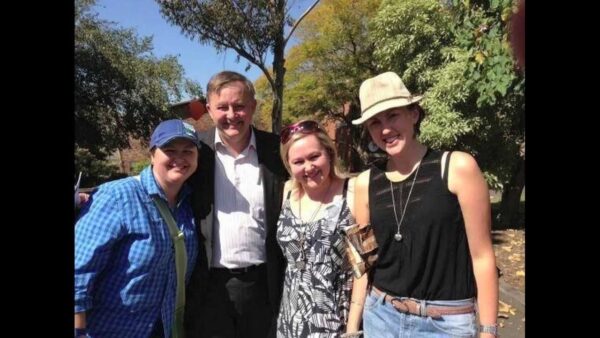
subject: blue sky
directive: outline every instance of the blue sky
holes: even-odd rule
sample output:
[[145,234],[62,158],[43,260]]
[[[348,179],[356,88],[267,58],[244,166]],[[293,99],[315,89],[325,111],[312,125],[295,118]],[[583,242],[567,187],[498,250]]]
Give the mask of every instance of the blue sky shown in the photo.
[[[254,64],[246,73],[245,69],[248,62],[243,59],[236,63],[237,54],[232,49],[220,54],[211,46],[192,41],[180,33],[179,27],[170,25],[160,14],[158,5],[155,0],[98,0],[94,9],[98,12],[100,18],[114,22],[119,26],[125,28],[132,28],[136,30],[139,36],[153,36],[154,55],[161,57],[167,55],[175,55],[184,69],[187,77],[200,83],[205,94],[206,85],[210,77],[217,72],[223,70],[231,70],[240,72],[254,82],[262,73]],[[307,0],[293,0],[289,2],[292,7],[292,12],[297,19],[312,2]],[[272,62],[270,58],[267,65],[270,66]]]

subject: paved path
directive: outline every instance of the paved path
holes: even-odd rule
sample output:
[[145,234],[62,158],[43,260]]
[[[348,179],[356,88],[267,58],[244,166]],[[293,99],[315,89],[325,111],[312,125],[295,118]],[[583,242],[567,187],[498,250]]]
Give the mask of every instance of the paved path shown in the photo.
[[498,323],[502,325],[499,329],[499,335],[503,338],[525,338],[525,297],[524,293],[500,280],[499,289],[499,296],[501,301],[510,305],[515,311],[515,315],[511,315],[507,318],[499,318]]

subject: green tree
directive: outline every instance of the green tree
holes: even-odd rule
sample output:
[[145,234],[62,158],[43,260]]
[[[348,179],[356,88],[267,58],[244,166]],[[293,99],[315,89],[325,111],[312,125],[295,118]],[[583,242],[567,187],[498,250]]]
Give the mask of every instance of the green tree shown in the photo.
[[[319,0],[314,1],[297,21],[290,16],[290,7],[286,0],[233,0],[229,1],[215,0],[157,0],[161,8],[161,13],[171,23],[180,27],[185,35],[202,43],[211,43],[219,52],[230,48],[238,54],[238,59],[243,58],[261,69],[270,86],[273,100],[271,117],[272,123],[272,131],[279,133],[281,126],[284,78],[286,70],[284,66],[285,62],[284,53],[287,44],[295,29],[302,20],[317,4]],[[267,66],[267,57],[271,52],[273,56],[272,69]]]
[[[201,96],[201,90],[199,84],[183,78],[183,71],[175,56],[157,58],[152,53],[152,39],[148,37],[139,38],[133,29],[116,28],[114,24],[100,19],[92,10],[95,0],[76,0],[75,5],[75,100],[75,149],[86,149],[97,161],[103,161],[112,152],[129,146],[129,137],[148,139],[151,131],[160,121],[174,116],[168,109],[169,102],[179,101],[186,92],[190,96]],[[76,168],[85,171],[85,177],[89,168]]]
[[[299,92],[295,94],[300,100],[302,110],[318,111],[332,118],[345,119],[340,114],[340,107],[347,102],[359,103],[357,97],[358,89],[363,78],[377,73],[378,66],[373,59],[374,44],[369,40],[367,26],[370,19],[374,16],[381,1],[377,0],[354,1],[350,0],[328,0],[323,2],[307,20],[305,25],[301,27],[298,34],[302,41],[301,49],[304,60],[295,70],[300,84],[307,82],[313,84],[317,93],[303,93],[306,86],[298,86]],[[292,82],[291,91],[297,90]],[[308,73],[305,79],[304,73]],[[297,113],[292,110],[292,114]]]
[[431,146],[438,148],[455,146],[459,137],[472,131],[478,120],[465,119],[457,104],[465,100],[467,95],[463,77],[464,67],[467,57],[461,50],[453,45],[452,23],[453,17],[437,0],[408,0],[402,2],[384,1],[377,15],[371,23],[371,39],[378,42],[374,55],[382,69],[394,71],[401,75],[404,82],[413,93],[428,93],[423,103],[429,115],[422,125],[421,140]]
[[151,160],[150,159],[146,159],[144,160],[132,163],[131,173],[132,175],[136,175],[140,174],[142,170],[146,167],[151,164]]
[[[377,1],[323,0],[299,29],[300,43],[288,53],[288,72],[285,83],[284,119],[293,120],[310,116],[340,118],[341,106],[350,102],[350,113],[344,122],[348,125],[359,113],[358,90],[362,80],[381,72],[391,70],[400,74],[409,88],[416,93],[427,93],[423,105],[428,115],[422,126],[421,140],[432,147],[465,150],[475,155],[491,187],[516,197],[516,209],[513,197],[511,207],[503,208],[502,219],[513,219],[518,209],[518,198],[524,184],[524,79],[522,73],[515,70],[508,42],[507,21],[514,8],[511,0],[485,1],[445,1],[431,0]],[[353,149],[359,150],[364,147],[365,137],[357,137],[358,128],[353,128]],[[260,97],[270,95],[263,79],[259,79],[256,86]]]
[[82,171],[80,186],[86,188],[93,187],[110,180],[122,177],[124,175],[119,173],[119,168],[105,161],[99,160],[86,149],[76,148],[74,159],[74,166],[77,168],[76,173]]
[[[421,140],[435,148],[453,148],[464,149],[475,155],[493,189],[503,189],[503,193],[518,190],[519,196],[524,184],[523,174],[524,160],[524,79],[520,72],[515,72],[515,65],[510,54],[506,22],[513,8],[511,0],[469,2],[458,1],[446,6],[435,0],[408,0],[401,2],[385,0],[378,14],[372,23],[372,38],[378,43],[375,55],[383,67],[398,72],[410,88],[427,95],[423,103],[429,115],[423,124]],[[518,206],[518,196],[516,207],[505,213],[501,222],[506,223],[507,217],[514,219]]]
[[[367,27],[369,21],[377,11],[380,0],[323,0],[305,20],[298,30],[299,44],[290,49],[286,57],[287,73],[285,82],[283,119],[289,121],[309,117],[333,121],[336,125],[338,134],[351,133],[352,144],[338,145],[342,162],[346,163],[349,171],[361,170],[361,148],[353,146],[359,142],[361,134],[357,128],[351,128],[351,120],[360,115],[358,96],[358,89],[361,82],[365,77],[375,74],[378,69],[372,58],[374,44],[369,41]],[[264,84],[264,79],[260,77],[257,81],[257,92],[259,97],[268,97],[270,93]],[[340,135],[339,139],[346,139]]]
[[91,7],[95,1],[76,1],[75,54],[75,102],[76,142],[77,146],[89,149],[94,155],[103,155],[118,148],[127,146],[129,136],[146,138],[154,125],[164,118],[170,117],[168,109],[169,101],[179,100],[184,91],[197,96],[200,92],[200,86],[182,78],[182,68],[173,55],[160,60],[151,54],[152,46],[151,37],[139,38],[133,30],[114,28],[112,24],[98,19],[96,14],[91,12]]
[[519,215],[519,202],[525,183],[525,136],[524,125],[525,103],[525,79],[514,60],[509,42],[510,16],[518,10],[518,2],[512,0],[474,1],[470,3],[465,3],[454,0],[453,12],[462,24],[458,25],[455,33],[460,46],[469,52],[470,62],[466,71],[467,85],[475,89],[476,103],[481,111],[482,121],[486,127],[485,132],[479,135],[480,147],[489,147],[482,155],[482,163],[496,170],[489,170],[501,184],[502,194],[502,202],[497,219],[502,227],[516,225]]

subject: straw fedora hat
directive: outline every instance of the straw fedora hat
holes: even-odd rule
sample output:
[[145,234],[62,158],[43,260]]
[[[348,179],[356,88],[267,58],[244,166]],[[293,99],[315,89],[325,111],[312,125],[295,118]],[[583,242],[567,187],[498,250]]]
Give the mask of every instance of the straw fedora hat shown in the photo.
[[400,77],[395,72],[386,72],[366,80],[360,85],[359,95],[361,106],[361,117],[351,122],[356,126],[363,123],[370,118],[383,111],[393,108],[406,106],[419,101],[424,97],[421,95],[417,96],[413,96],[406,87]]

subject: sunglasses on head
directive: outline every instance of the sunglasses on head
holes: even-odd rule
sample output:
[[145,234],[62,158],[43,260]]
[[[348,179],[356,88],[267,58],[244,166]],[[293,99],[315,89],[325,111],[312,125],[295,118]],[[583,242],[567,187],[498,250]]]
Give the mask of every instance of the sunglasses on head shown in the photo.
[[287,126],[281,131],[280,138],[281,144],[285,144],[288,142],[292,135],[299,132],[303,134],[308,134],[313,133],[320,129],[318,123],[314,121],[310,120],[301,121]]

